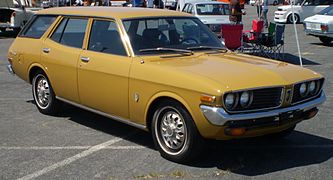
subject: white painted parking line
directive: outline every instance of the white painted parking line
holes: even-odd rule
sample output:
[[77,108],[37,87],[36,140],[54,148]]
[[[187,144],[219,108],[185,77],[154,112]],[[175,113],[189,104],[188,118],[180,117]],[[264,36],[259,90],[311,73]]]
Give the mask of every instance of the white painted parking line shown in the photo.
[[67,165],[73,162],[85,157],[106,147],[121,141],[122,140],[124,139],[120,138],[115,138],[113,139],[108,141],[91,147],[90,148],[64,160],[63,160],[52,165],[44,168],[31,174],[29,174],[25,176],[18,179],[19,180],[28,180],[36,178],[40,176],[56,169]]
[[[28,147],[10,147],[0,146],[0,150],[73,150],[88,149],[92,147],[93,146],[58,146],[60,147],[52,146],[48,146],[40,147],[36,146]],[[108,146],[100,149],[110,149],[119,150],[136,149],[141,149],[146,148],[143,146]]]
[[121,150],[130,150],[139,149],[143,149],[147,147],[141,146],[110,146],[103,149]]

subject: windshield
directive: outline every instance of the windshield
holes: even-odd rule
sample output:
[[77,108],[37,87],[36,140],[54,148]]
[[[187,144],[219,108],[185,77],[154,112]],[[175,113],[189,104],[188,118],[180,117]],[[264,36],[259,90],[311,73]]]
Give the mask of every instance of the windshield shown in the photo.
[[229,15],[230,13],[229,9],[229,5],[227,4],[197,4],[196,6],[197,14],[200,15]]
[[205,46],[216,47],[223,47],[222,43],[217,37],[217,36],[210,31],[207,26],[202,23],[199,19],[190,17],[159,17],[155,18],[147,18],[131,19],[123,20],[123,23],[130,40],[134,53],[138,55],[147,54],[167,53],[171,53],[174,51],[145,51],[145,49],[163,48],[186,50],[191,47]]
[[333,6],[329,6],[331,7],[326,8],[317,14],[324,15],[328,15],[333,16]]

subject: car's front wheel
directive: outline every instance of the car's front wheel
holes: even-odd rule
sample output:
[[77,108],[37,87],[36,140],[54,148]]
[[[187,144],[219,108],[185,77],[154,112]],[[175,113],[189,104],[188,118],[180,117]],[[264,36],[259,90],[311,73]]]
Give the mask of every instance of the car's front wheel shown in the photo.
[[60,101],[56,99],[54,92],[50,83],[47,77],[44,72],[40,71],[38,71],[34,76],[32,82],[32,90],[34,101],[39,111],[44,114],[49,114],[49,115],[57,113],[60,108],[61,104],[61,102]]
[[300,22],[300,19],[298,14],[294,14],[294,19],[293,18],[292,14],[290,14],[287,19],[288,24],[289,23],[293,23],[294,21],[295,18],[295,20],[296,24]]
[[323,44],[328,45],[332,42],[333,38],[325,37],[319,37],[320,40]]
[[164,158],[177,162],[187,162],[193,160],[199,153],[202,150],[204,141],[199,133],[191,116],[187,111],[180,103],[173,101],[163,101],[158,107],[155,111],[151,125],[151,129],[154,142],[156,147]]

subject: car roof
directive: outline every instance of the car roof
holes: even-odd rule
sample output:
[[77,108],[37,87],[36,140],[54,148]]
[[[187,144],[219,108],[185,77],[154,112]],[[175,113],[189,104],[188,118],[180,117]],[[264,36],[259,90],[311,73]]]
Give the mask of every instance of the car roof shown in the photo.
[[193,16],[189,14],[171,10],[156,9],[148,8],[142,8],[122,7],[62,7],[58,8],[54,8],[44,9],[37,12],[37,14],[50,15],[69,15],[84,16],[99,17],[103,17],[119,19],[133,18],[144,17],[149,17],[172,16],[178,16],[191,17]]

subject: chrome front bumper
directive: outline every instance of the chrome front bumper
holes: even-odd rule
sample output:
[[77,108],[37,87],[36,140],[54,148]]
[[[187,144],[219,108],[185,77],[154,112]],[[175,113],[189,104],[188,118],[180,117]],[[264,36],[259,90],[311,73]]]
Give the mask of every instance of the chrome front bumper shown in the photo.
[[7,70],[8,70],[10,74],[15,75],[15,73],[13,69],[12,70],[12,65],[7,65]]
[[202,112],[206,118],[209,122],[215,125],[223,125],[227,122],[229,121],[255,119],[261,118],[278,116],[283,113],[295,111],[306,111],[316,107],[322,104],[326,99],[325,93],[322,90],[320,97],[304,103],[288,107],[265,111],[259,112],[250,113],[238,114],[230,114],[226,112],[223,108],[220,108],[203,105],[200,106]]

